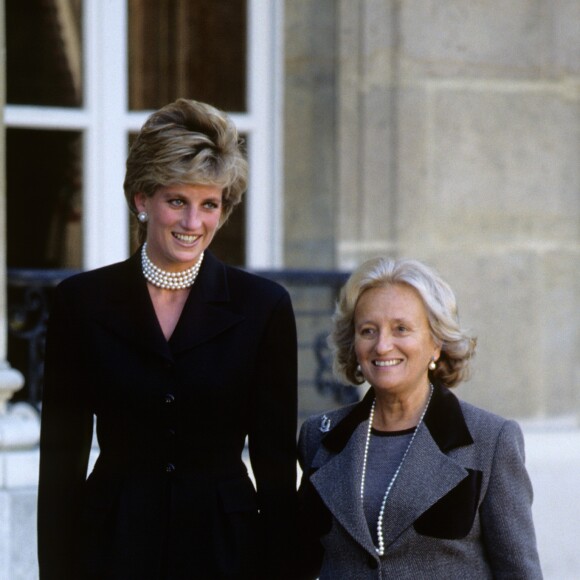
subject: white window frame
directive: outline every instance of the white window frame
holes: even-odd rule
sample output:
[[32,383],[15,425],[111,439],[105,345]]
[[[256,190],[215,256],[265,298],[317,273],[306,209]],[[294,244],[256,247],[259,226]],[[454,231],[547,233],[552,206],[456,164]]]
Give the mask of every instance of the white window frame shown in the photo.
[[[128,13],[126,0],[83,0],[84,107],[75,109],[52,107],[5,105],[5,123],[7,128],[25,128],[81,131],[84,137],[83,166],[84,175],[83,222],[83,268],[90,269],[126,259],[129,249],[128,214],[122,187],[125,170],[128,134],[137,131],[152,111],[134,112],[128,110],[127,21]],[[282,162],[282,52],[283,0],[248,0],[247,112],[230,112],[240,132],[247,134],[250,171],[249,190],[246,196],[246,267],[255,269],[283,267]]]

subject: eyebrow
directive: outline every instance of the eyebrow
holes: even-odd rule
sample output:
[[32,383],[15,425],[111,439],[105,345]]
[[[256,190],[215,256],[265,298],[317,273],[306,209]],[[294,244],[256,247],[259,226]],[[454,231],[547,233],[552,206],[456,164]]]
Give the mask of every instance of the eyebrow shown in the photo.
[[[415,324],[412,320],[404,318],[396,318],[391,321],[391,324],[404,324],[408,326],[414,326]],[[355,327],[359,327],[366,324],[371,324],[376,325],[375,321],[371,319],[365,319],[355,323]]]

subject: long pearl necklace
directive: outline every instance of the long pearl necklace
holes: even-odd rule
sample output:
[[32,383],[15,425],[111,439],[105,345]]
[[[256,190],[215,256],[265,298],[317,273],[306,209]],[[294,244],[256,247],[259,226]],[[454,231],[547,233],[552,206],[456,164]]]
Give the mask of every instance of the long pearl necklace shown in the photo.
[[178,272],[168,272],[161,269],[154,264],[149,258],[146,251],[147,245],[146,241],[143,245],[141,254],[142,272],[147,281],[157,287],[162,289],[177,290],[191,287],[195,281],[202,263],[203,257],[203,251],[196,264],[188,269]]
[[[385,550],[383,532],[383,519],[386,502],[389,494],[400,471],[420,426],[423,421],[433,393],[433,385],[430,383],[430,393],[427,402],[416,427],[398,466],[389,483],[383,498],[380,509],[377,524],[377,534],[379,546],[375,548],[379,556],[383,556]],[[364,451],[360,493],[361,501],[364,501],[364,493],[368,453],[370,444],[372,427],[374,416],[376,398],[372,402]]]

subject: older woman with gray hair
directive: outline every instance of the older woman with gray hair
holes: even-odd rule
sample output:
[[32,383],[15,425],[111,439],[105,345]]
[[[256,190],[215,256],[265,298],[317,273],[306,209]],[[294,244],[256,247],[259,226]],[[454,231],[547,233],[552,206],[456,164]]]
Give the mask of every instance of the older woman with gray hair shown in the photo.
[[361,402],[306,420],[300,432],[299,452],[303,475],[300,489],[303,578],[342,579],[379,578],[416,579],[483,578],[537,579],[542,578],[531,513],[532,489],[524,464],[524,441],[518,424],[459,400],[449,389],[467,378],[476,343],[459,325],[455,295],[447,283],[432,269],[418,261],[377,258],[363,263],[348,280],[338,300],[331,337],[336,374],[351,384],[369,383],[370,387]]
[[[56,290],[48,328],[42,419],[38,520],[40,580],[143,580],[284,578],[288,575],[285,553],[293,539],[296,491],[296,328],[289,293],[276,283],[225,264],[211,253],[209,245],[246,190],[247,164],[236,127],[228,116],[208,104],[180,98],[151,115],[136,138],[128,155],[125,185],[126,200],[139,228],[140,247],[128,260],[66,279]],[[95,419],[100,453],[93,469],[86,477]],[[249,476],[243,457],[247,437],[256,488]]]

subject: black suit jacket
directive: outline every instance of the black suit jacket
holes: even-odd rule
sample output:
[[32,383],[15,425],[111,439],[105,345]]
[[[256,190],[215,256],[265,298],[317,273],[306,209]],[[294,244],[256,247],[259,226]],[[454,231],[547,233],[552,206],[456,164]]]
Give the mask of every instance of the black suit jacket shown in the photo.
[[[292,536],[296,482],[296,331],[290,296],[280,285],[223,264],[208,252],[170,341],[164,339],[140,268],[139,253],[124,262],[68,278],[56,290],[48,328],[42,415],[38,521],[41,580],[93,578],[145,579],[240,578],[276,577],[275,567]],[[95,416],[100,455],[87,479],[87,469]],[[256,493],[241,457],[247,435]]]

